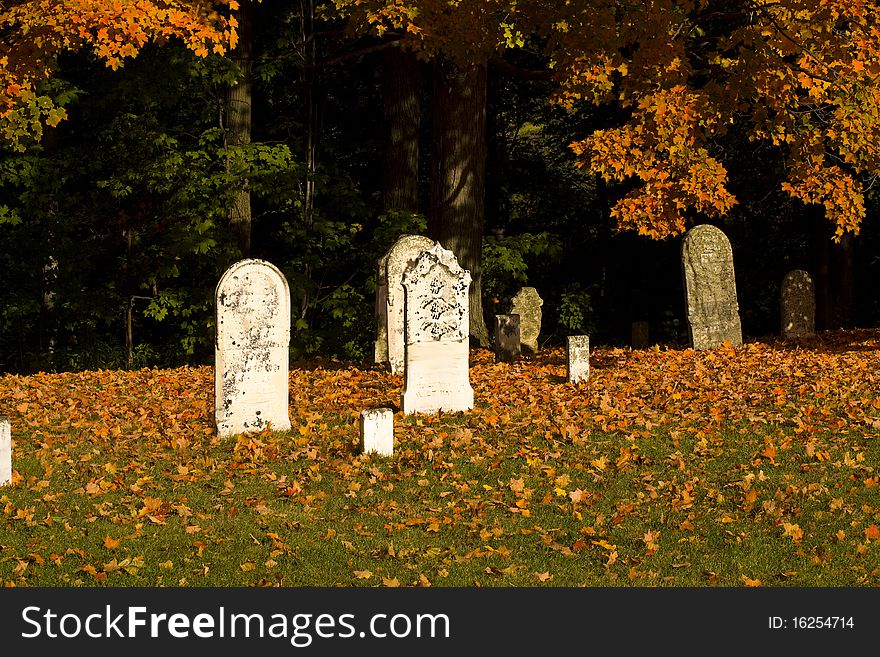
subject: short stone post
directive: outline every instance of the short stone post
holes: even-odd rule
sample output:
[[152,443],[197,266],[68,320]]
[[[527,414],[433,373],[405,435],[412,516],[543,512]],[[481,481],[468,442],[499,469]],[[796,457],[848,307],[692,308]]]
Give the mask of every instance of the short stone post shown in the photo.
[[495,346],[496,362],[501,362],[514,363],[519,357],[521,352],[520,331],[520,316],[517,314],[508,314],[506,315],[495,315]]
[[4,417],[0,417],[0,486],[6,485],[11,483],[12,477],[11,452],[12,452],[11,437],[11,429],[9,420]]
[[393,456],[394,439],[393,434],[393,411],[389,408],[378,408],[376,409],[368,409],[360,411],[360,449],[362,453],[376,453],[383,456]]
[[587,380],[589,376],[589,336],[567,336],[567,356],[566,360],[567,368],[567,378],[570,383],[576,383]]
[[649,345],[649,323],[646,321],[632,321],[631,340],[631,345],[633,349],[646,349]]

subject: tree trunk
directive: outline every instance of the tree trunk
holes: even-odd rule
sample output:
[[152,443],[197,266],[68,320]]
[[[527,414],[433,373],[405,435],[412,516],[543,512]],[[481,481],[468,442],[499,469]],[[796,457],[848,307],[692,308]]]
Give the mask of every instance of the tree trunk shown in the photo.
[[[49,254],[44,256],[42,268],[39,322],[39,348],[41,355],[45,353],[48,365],[54,368],[55,353],[58,331],[58,325],[55,304],[55,291],[59,275],[59,263],[55,256],[56,241],[53,228],[57,225],[58,202],[54,195],[47,202],[47,213],[50,220],[42,222],[43,232],[44,253]],[[45,154],[49,156],[58,149],[58,131],[56,127],[45,125],[43,132],[43,146]]]
[[833,276],[832,281],[833,290],[832,294],[833,304],[833,322],[835,328],[851,328],[853,324],[854,280],[854,254],[855,236],[848,233],[843,235],[839,243],[832,243],[831,250],[831,268]]
[[419,171],[419,144],[421,109],[422,65],[413,53],[396,48],[384,52],[382,68],[382,89],[384,105],[384,115],[387,132],[385,143],[383,179],[383,203],[385,211],[398,210],[416,213],[419,209],[418,175]]
[[[239,41],[232,57],[240,69],[241,76],[237,82],[228,88],[226,102],[227,146],[242,146],[251,143],[252,57],[253,0],[243,0],[238,11],[239,25],[238,29]],[[251,202],[248,180],[244,178],[229,210],[230,231],[242,257],[250,257],[251,233]],[[230,169],[234,171],[244,166],[240,158],[233,158],[229,163]]]
[[[315,0],[301,0],[301,39],[300,44],[304,66],[300,69],[303,93],[303,120],[305,129],[304,158],[306,170],[303,186],[303,222],[307,232],[313,228],[315,215],[316,174],[318,165],[318,148],[321,120],[317,97],[318,85],[317,70],[315,66],[317,59],[316,41],[314,32],[315,22]],[[302,285],[299,312],[300,319],[305,319],[314,300],[310,294],[308,285]],[[304,280],[311,281],[311,266],[307,258],[304,264],[302,273]]]
[[832,309],[830,271],[830,259],[829,254],[831,243],[828,227],[828,222],[823,213],[816,213],[814,220],[814,243],[816,268],[815,277],[816,311],[816,329],[821,331],[832,329]]
[[820,211],[815,219],[816,277],[815,283],[816,299],[816,330],[828,330],[844,328],[851,328],[854,324],[854,295],[855,291],[854,270],[854,256],[856,237],[850,234],[845,234],[838,243],[833,241],[833,227]]
[[484,224],[486,141],[486,63],[462,67],[458,67],[439,56],[434,62],[433,81],[431,204],[428,227],[430,236],[454,253],[460,265],[470,271],[472,279],[469,294],[470,333],[483,346],[489,346],[489,334],[483,313],[481,295],[481,254]]

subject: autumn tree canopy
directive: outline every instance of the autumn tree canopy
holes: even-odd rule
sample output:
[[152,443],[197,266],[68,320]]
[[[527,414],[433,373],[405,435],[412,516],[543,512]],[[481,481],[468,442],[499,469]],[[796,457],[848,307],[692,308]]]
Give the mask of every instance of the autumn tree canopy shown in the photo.
[[738,201],[731,192],[721,141],[731,133],[778,148],[785,158],[786,178],[779,183],[792,197],[821,206],[836,228],[836,237],[858,230],[865,213],[862,184],[874,174],[880,153],[880,28],[877,2],[859,0],[657,0],[646,3],[623,3],[616,0],[563,1],[529,0],[497,0],[475,3],[440,0],[335,0],[335,4],[362,30],[401,35],[404,43],[428,58],[439,52],[461,58],[524,46],[530,37],[538,37],[555,80],[554,101],[573,109],[578,103],[617,104],[627,116],[621,124],[592,133],[571,144],[580,164],[610,180],[634,182],[632,190],[612,208],[619,227],[657,238],[682,233],[695,212],[711,217],[724,215]]
[[222,54],[236,45],[236,20],[227,12],[238,7],[237,0],[6,0],[0,3],[0,132],[3,140],[20,150],[24,139],[41,136],[43,122],[53,126],[65,117],[65,110],[49,95],[40,92],[39,85],[50,77],[59,53],[89,47],[112,68],[118,68],[126,57],[134,57],[149,40],[163,41],[173,37],[181,38],[191,50],[202,56],[212,52]]
[[[876,2],[861,0],[662,0],[653,2],[509,0],[452,3],[445,0],[334,0],[335,11],[349,18],[356,30],[394,36],[426,59],[440,53],[464,62],[524,46],[530,37],[537,36],[556,82],[555,101],[571,108],[583,100],[597,104],[615,103],[628,114],[622,124],[590,134],[570,145],[584,166],[611,180],[634,180],[637,184],[612,210],[620,227],[658,238],[683,232],[691,212],[723,216],[737,201],[728,188],[728,174],[718,141],[732,131],[783,150],[788,177],[780,184],[793,197],[823,206],[839,235],[857,230],[864,215],[863,183],[876,169],[880,152],[880,28]],[[196,54],[223,53],[236,44],[235,0],[13,0],[0,5],[0,128],[4,140],[18,149],[26,136],[39,136],[43,122],[53,125],[64,117],[64,109],[37,88],[50,74],[58,52],[89,46],[114,69],[150,40],[182,39]]]

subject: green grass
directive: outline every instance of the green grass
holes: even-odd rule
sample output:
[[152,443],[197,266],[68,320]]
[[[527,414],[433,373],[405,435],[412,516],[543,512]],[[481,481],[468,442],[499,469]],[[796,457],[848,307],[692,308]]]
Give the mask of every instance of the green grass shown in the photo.
[[[557,353],[546,360],[516,365],[521,385],[504,388],[495,405],[480,401],[473,412],[429,417],[395,415],[395,456],[358,455],[357,409],[399,395],[400,380],[378,371],[305,370],[292,372],[292,432],[220,439],[210,431],[210,415],[191,411],[192,399],[165,402],[171,420],[156,411],[162,422],[177,429],[157,433],[132,420],[144,403],[145,378],[173,380],[176,372],[100,373],[128,381],[109,392],[118,405],[102,415],[99,400],[79,405],[81,422],[62,412],[74,400],[92,395],[62,375],[37,381],[46,396],[43,414],[14,416],[16,484],[0,490],[0,582],[21,586],[712,586],[876,586],[880,581],[877,429],[871,426],[879,407],[877,386],[839,395],[822,421],[805,429],[802,408],[816,400],[794,392],[781,412],[775,394],[757,405],[741,394],[751,417],[713,413],[718,391],[710,387],[686,401],[688,410],[708,402],[700,416],[667,409],[661,417],[653,411],[613,430],[600,415],[622,418],[641,402],[611,398],[614,414],[605,395],[619,377],[631,377],[635,363],[592,373],[590,387],[559,383]],[[475,388],[490,385],[508,371],[485,358],[474,365]],[[27,388],[28,378],[6,378],[6,390]],[[655,358],[695,358],[692,352],[659,352]],[[205,370],[194,397],[203,399],[210,372]],[[856,420],[845,415],[854,398],[860,405]],[[155,385],[156,400],[176,396]],[[355,390],[367,390],[375,399],[358,398]]]

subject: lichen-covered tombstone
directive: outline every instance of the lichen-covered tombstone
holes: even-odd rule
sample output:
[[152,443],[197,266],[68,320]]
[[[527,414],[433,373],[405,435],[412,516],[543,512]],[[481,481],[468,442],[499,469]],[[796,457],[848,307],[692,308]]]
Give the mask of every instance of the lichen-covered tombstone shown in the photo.
[[682,243],[681,254],[687,304],[687,315],[691,344],[695,350],[713,349],[721,346],[725,340],[733,346],[740,346],[742,342],[741,322],[739,316],[732,251],[729,240],[721,230],[711,225],[705,224],[696,226],[687,232]]
[[9,420],[5,417],[0,416],[0,486],[10,484],[12,479],[12,453],[11,426]]
[[270,425],[273,431],[288,430],[291,426],[288,413],[289,381],[290,298],[288,283],[280,270],[269,262],[255,259],[246,259],[235,263],[222,276],[216,289],[215,396],[215,418],[218,434],[222,436],[260,430]]
[[781,293],[781,332],[784,339],[815,336],[815,306],[816,308],[814,285],[810,274],[804,270],[794,270],[787,273],[783,279]]

